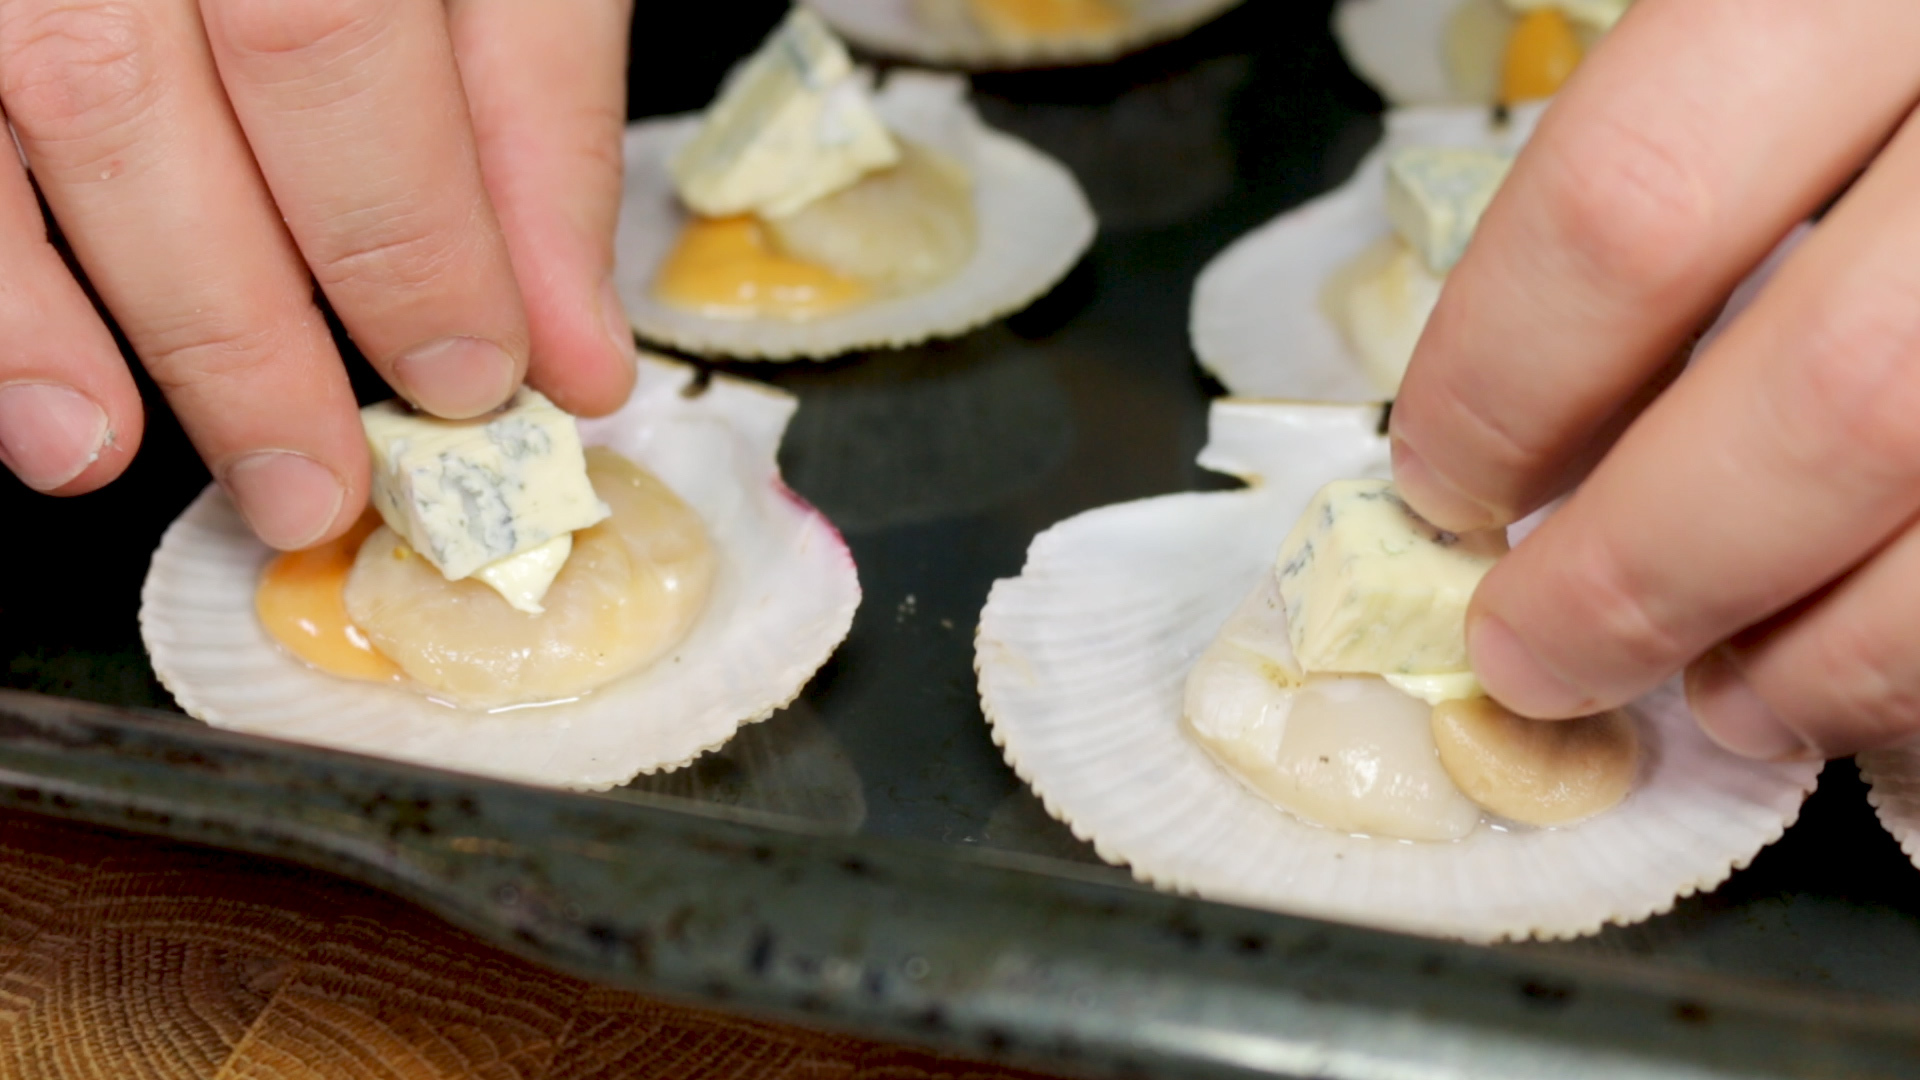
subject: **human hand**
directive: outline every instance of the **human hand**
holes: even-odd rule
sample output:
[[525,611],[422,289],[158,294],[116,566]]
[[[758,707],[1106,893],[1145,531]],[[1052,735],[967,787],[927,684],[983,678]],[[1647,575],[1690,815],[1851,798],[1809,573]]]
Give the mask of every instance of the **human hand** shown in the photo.
[[[348,379],[312,293],[316,280],[360,349],[394,388],[422,408],[450,418],[477,415],[503,403],[524,377],[571,412],[606,413],[626,399],[634,377],[633,337],[612,286],[612,235],[618,210],[629,0],[0,0],[0,100],[39,188],[94,288],[167,398],[201,455],[263,541],[280,548],[306,547],[344,532],[366,505],[369,461]],[[121,474],[143,430],[139,395],[108,330],[49,242],[28,176],[14,154],[0,151],[0,459],[30,487],[62,495],[92,491]]]
[[[1468,617],[1473,666],[1494,696],[1525,715],[1563,718],[1621,704],[1686,668],[1689,698],[1706,731],[1731,750],[1760,759],[1831,756],[1900,739],[1920,723],[1920,281],[1920,7],[1909,0],[1641,0],[1582,67],[1549,112],[1447,283],[1391,415],[1396,475],[1411,504],[1443,527],[1463,529],[1509,523],[1578,482],[1571,498],[1482,582]],[[1740,280],[1785,234],[1866,169],[1739,317],[1675,379],[1671,360]]]

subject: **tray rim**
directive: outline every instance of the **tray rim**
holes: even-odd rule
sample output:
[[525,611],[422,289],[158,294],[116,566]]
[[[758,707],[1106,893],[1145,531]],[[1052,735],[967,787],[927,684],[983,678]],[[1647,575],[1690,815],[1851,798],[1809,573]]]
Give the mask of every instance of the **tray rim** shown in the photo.
[[0,690],[0,806],[296,862],[385,889],[531,960],[633,990],[1010,1063],[1095,1074],[1354,1078],[1560,1076],[1901,1076],[1920,1058],[1920,1006],[1859,996],[1806,994],[1764,982],[1425,939],[1152,892],[1058,860],[871,836],[847,836],[662,797],[639,802],[521,785],[203,727],[169,714]]

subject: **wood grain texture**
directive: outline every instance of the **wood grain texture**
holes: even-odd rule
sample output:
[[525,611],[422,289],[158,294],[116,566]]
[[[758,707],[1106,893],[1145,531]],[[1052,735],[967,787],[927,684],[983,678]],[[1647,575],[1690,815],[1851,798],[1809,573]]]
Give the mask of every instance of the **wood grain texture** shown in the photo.
[[1034,1075],[842,1036],[697,1009],[586,984],[497,950],[403,901],[334,877],[277,862],[0,812],[0,1077],[12,1080],[710,1080],[1016,1080]]

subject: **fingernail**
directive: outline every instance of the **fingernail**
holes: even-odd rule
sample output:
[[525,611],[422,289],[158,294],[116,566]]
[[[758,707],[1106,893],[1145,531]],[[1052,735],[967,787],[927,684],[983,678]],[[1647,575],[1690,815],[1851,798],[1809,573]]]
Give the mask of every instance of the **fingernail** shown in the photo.
[[1470,499],[1436,473],[1417,452],[1402,440],[1395,438],[1391,441],[1392,466],[1395,482],[1414,509],[1436,525],[1452,531],[1462,532],[1493,527],[1498,523],[1487,508]]
[[1570,686],[1543,664],[1512,629],[1497,617],[1483,614],[1470,618],[1466,635],[1471,666],[1489,692],[1502,703],[1523,715],[1546,718],[1573,717],[1594,711],[1592,698]]
[[38,491],[54,491],[77,477],[99,457],[110,435],[106,412],[91,399],[63,385],[48,383],[18,383],[0,387],[0,460],[26,485]]
[[290,451],[259,451],[240,458],[224,469],[222,479],[250,527],[262,541],[278,549],[295,550],[314,544],[334,522],[344,498],[345,487],[333,471],[312,458]]
[[438,416],[455,419],[477,416],[504,404],[517,384],[515,361],[502,349],[490,341],[468,337],[449,337],[416,348],[393,363],[399,390],[417,406]]
[[1718,745],[1736,755],[1752,759],[1776,762],[1819,759],[1822,755],[1801,736],[1790,728],[1759,695],[1737,664],[1719,652],[1704,657],[1689,670],[1686,679],[1687,698],[1703,731]]
[[608,333],[620,355],[629,367],[637,366],[637,353],[633,328],[614,280],[610,276],[602,286],[600,302],[602,317]]

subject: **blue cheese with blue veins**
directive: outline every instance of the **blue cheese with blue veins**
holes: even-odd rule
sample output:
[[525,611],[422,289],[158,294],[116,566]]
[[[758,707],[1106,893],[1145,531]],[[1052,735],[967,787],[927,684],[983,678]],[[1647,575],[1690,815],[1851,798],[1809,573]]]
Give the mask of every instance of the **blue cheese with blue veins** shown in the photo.
[[812,11],[798,5],[764,45],[730,75],[696,134],[668,165],[683,201],[700,215],[720,217],[751,213],[771,219],[790,215],[817,199],[853,184],[869,172],[897,164],[901,153],[871,101],[865,77],[855,69],[844,46]]
[[1483,150],[1448,147],[1413,147],[1399,151],[1388,161],[1386,209],[1394,228],[1433,274],[1444,275],[1460,260],[1488,204],[1509,171],[1511,157]]
[[420,413],[395,400],[363,408],[362,419],[373,460],[372,502],[385,524],[451,581],[477,575],[522,610],[534,612],[570,550],[572,532],[602,522],[611,512],[591,488],[575,420],[538,392],[523,387],[502,411],[471,420],[448,421]]
[[[1376,674],[1390,677],[1456,675],[1469,672],[1464,636],[1464,616],[1475,587],[1508,547],[1503,533],[1496,530],[1468,535],[1445,533],[1416,515],[1387,480],[1343,480],[1322,487],[1286,539],[1277,557],[1276,574],[1296,661],[1305,672]],[[1406,680],[1405,690],[1421,697],[1468,696],[1476,690],[1463,680]]]

